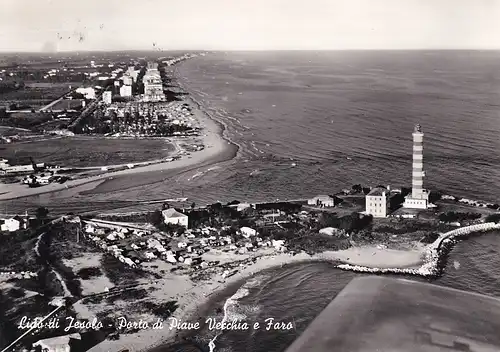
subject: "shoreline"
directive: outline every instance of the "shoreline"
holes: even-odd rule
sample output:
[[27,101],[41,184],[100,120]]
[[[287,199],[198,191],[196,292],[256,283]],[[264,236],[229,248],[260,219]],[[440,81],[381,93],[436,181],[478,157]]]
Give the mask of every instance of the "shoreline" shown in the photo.
[[226,131],[227,133],[227,128],[226,124],[208,113],[206,109],[204,109],[203,104],[198,101],[195,97],[193,93],[188,87],[189,86],[182,82],[182,75],[179,74],[177,70],[171,72],[176,82],[181,90],[187,93],[186,99],[190,101],[195,106],[197,111],[199,111],[206,116],[220,128],[220,137],[225,140],[230,144],[237,148],[235,157],[237,156],[241,150],[241,145],[240,145],[233,141],[227,136]]
[[[193,322],[198,321],[206,315],[211,307],[211,302],[219,300],[234,293],[252,276],[281,267],[300,264],[329,263],[335,266],[345,262],[344,259],[352,257],[360,260],[348,259],[352,263],[367,263],[371,260],[371,267],[377,267],[382,266],[393,267],[398,264],[403,264],[407,267],[419,266],[423,264],[424,248],[412,250],[390,250],[371,246],[352,247],[348,249],[339,251],[328,251],[312,255],[302,252],[295,255],[284,253],[260,257],[255,263],[244,268],[221,284],[213,286],[213,282],[217,282],[216,278],[212,278],[212,285],[206,285],[209,295],[201,294],[195,302],[186,306],[184,310],[177,311],[171,316],[187,322]],[[159,342],[153,344],[148,348],[139,351],[144,352],[160,352],[163,346],[170,346],[183,341],[182,338],[191,331],[175,332],[169,329]],[[388,252],[390,256],[385,256]]]
[[[170,317],[179,319],[185,322],[192,323],[199,321],[202,326],[204,321],[204,316],[208,314],[213,300],[219,300],[237,291],[243,283],[254,275],[280,267],[291,265],[323,262],[330,263],[335,266],[341,263],[345,263],[344,259],[351,257],[350,262],[366,264],[370,260],[373,267],[384,264],[390,266],[405,264],[409,266],[416,265],[416,258],[420,259],[423,249],[391,250],[379,248],[375,246],[363,246],[339,251],[329,251],[312,255],[302,252],[295,255],[288,253],[266,254],[255,255],[256,261],[242,268],[234,275],[226,279],[222,278],[221,272],[211,275],[209,279],[194,282],[187,276],[181,276],[166,278],[167,282],[174,279],[175,283],[163,288],[171,299],[177,301],[178,308]],[[140,351],[160,352],[162,348],[184,341],[183,337],[192,331],[169,329],[168,325],[169,321],[165,321],[163,328],[158,330],[150,329],[131,334],[121,335],[119,340],[115,341],[106,340],[89,350],[93,352],[126,349]],[[418,264],[423,264],[420,260]]]
[[[90,195],[96,193],[101,193],[102,190],[107,188],[106,184],[115,178],[122,178],[130,175],[157,172],[174,172],[179,173],[184,172],[201,167],[211,166],[226,161],[230,160],[237,156],[240,147],[231,141],[224,135],[225,127],[222,123],[211,116],[208,112],[204,111],[203,106],[194,99],[191,95],[188,95],[182,100],[192,107],[192,111],[202,128],[202,133],[201,137],[204,146],[203,150],[193,152],[188,155],[184,155],[181,159],[168,162],[160,162],[150,161],[152,164],[141,166],[135,168],[111,172],[105,174],[81,178],[81,179],[70,180],[63,184],[51,184],[37,188],[29,188],[21,184],[12,185],[0,184],[0,201],[14,200],[43,194],[52,193],[95,183],[91,189],[87,189],[77,193],[84,195]],[[163,137],[169,142],[173,144],[183,140],[181,139],[171,140],[175,138]],[[117,187],[121,190],[125,189],[122,187]]]
[[[152,165],[124,171],[136,170],[136,172],[130,172],[127,174],[144,174],[137,182],[129,181],[125,187],[118,181],[126,175],[122,174],[113,175],[112,179],[107,179],[92,189],[81,192],[80,195],[90,195],[118,191],[123,191],[129,188],[160,182],[168,178],[203,167],[214,166],[220,163],[234,159],[236,157],[239,147],[226,139],[223,135],[224,126],[210,116],[207,112],[202,109],[198,108],[198,103],[189,96],[187,96],[182,100],[194,108],[192,111],[202,128],[202,135],[198,138],[202,138],[205,149],[193,152],[189,155],[170,162]],[[146,174],[150,174],[152,181],[145,183],[143,180],[149,176]],[[158,173],[161,173],[161,179],[158,178]]]

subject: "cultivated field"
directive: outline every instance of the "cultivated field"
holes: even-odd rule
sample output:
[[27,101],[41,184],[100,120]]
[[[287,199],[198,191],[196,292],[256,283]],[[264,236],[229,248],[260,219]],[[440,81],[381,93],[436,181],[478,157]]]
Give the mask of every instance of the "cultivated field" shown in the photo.
[[66,166],[81,167],[100,166],[138,162],[159,159],[166,157],[174,150],[173,146],[167,141],[163,139],[114,139],[83,137],[66,137],[62,138],[55,138],[25,143],[4,144],[0,146],[0,157],[24,162],[32,156],[37,162],[54,163]]
[[79,83],[73,82],[56,83],[44,82],[33,82],[29,83],[25,83],[24,87],[19,89],[6,92],[0,94],[0,99],[1,103],[9,108],[11,104],[17,104],[19,108],[24,109],[34,108],[35,109],[39,108],[58,98],[69,91],[69,87],[77,87]]

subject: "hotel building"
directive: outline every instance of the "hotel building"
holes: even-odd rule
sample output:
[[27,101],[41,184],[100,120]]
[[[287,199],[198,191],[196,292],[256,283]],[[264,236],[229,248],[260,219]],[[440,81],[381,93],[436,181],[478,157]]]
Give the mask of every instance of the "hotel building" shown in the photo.
[[149,102],[157,102],[166,100],[163,90],[163,86],[160,74],[158,70],[158,65],[155,63],[149,63],[147,71],[143,77],[144,91],[144,101]]

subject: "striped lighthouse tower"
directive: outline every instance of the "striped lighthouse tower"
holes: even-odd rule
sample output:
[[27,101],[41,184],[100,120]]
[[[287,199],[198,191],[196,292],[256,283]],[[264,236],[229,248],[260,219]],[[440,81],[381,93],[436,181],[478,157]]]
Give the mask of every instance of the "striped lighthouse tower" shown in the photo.
[[413,153],[412,176],[412,198],[421,198],[423,189],[423,179],[425,175],[423,168],[423,137],[424,135],[422,131],[421,127],[418,123],[414,128],[413,137]]
[[418,123],[414,129],[413,135],[412,181],[412,193],[405,199],[404,208],[426,209],[428,205],[428,192],[423,189],[423,180],[425,176],[425,172],[423,169],[423,138],[424,134],[420,125]]

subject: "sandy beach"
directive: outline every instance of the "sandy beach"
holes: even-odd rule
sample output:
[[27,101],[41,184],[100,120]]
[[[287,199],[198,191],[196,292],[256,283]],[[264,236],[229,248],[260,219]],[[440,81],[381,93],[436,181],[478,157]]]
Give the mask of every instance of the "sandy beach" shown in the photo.
[[420,267],[423,262],[422,256],[425,249],[424,245],[419,244],[415,244],[414,247],[407,250],[400,250],[385,248],[381,246],[372,246],[354,247],[344,250],[322,253],[317,256],[339,260],[347,264],[362,266],[373,268],[413,268]]
[[[227,150],[231,148],[235,149],[236,147],[222,137],[223,127],[209,117],[188,97],[184,100],[192,106],[192,111],[202,128],[202,135],[198,138],[202,139],[205,148],[199,151],[191,152],[189,156],[184,156],[180,159],[167,162],[155,163],[150,165],[137,167],[135,168],[111,172],[101,175],[82,178],[68,181],[64,184],[54,183],[44,186],[36,188],[31,188],[22,184],[0,184],[0,201],[32,196],[47,193],[55,192],[71,188],[75,188],[77,194],[80,190],[81,185],[89,185],[80,191],[88,192],[109,180],[123,176],[137,174],[152,172],[178,170],[219,162],[220,157],[225,155]],[[186,142],[186,139],[178,138],[167,138],[174,143],[181,142]]]
[[[238,273],[227,279],[223,279],[220,274],[216,275],[205,281],[193,283],[188,276],[170,276],[159,282],[159,294],[166,295],[162,298],[176,299],[179,307],[174,313],[172,317],[188,322],[194,323],[200,320],[200,308],[207,305],[209,301],[232,285],[236,287],[244,280],[261,271],[293,263],[323,261],[331,262],[336,264],[340,262],[373,267],[407,267],[418,266],[422,264],[421,258],[424,247],[406,250],[397,250],[387,249],[375,246],[365,246],[361,247],[353,247],[346,250],[325,252],[311,256],[305,253],[294,255],[283,253],[272,255],[262,255],[252,264],[240,269]],[[175,329],[169,329],[169,320],[163,324],[163,329],[152,329],[142,330],[133,334],[121,335],[119,341],[105,341],[90,350],[94,352],[115,351],[126,349],[133,351],[147,351],[164,344],[174,341],[179,332]]]

